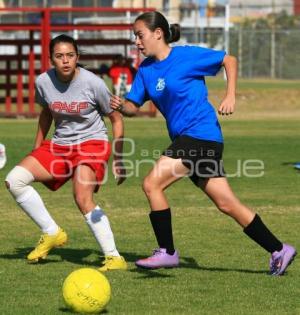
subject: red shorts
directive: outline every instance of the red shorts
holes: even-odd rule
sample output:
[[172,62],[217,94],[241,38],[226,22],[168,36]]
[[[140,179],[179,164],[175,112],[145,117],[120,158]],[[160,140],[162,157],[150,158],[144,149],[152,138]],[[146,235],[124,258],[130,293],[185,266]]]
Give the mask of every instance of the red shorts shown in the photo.
[[84,164],[87,165],[95,171],[97,183],[94,191],[97,192],[100,184],[104,177],[108,160],[111,152],[111,146],[109,142],[104,140],[90,140],[82,143],[69,146],[58,145],[48,140],[42,142],[40,147],[32,151],[29,155],[37,159],[42,166],[54,177],[53,179],[44,183],[48,188],[54,191],[59,188],[72,177],[77,166]]

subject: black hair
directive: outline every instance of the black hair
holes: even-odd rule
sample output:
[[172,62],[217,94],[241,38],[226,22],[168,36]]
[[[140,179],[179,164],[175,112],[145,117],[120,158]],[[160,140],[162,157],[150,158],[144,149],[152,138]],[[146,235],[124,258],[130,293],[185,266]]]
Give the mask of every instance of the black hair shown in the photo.
[[78,55],[78,48],[77,43],[73,37],[63,34],[62,34],[56,37],[51,40],[49,46],[49,50],[50,58],[51,58],[54,51],[54,46],[59,43],[70,43],[74,48],[77,55]]
[[136,18],[135,22],[140,20],[144,22],[147,28],[153,32],[155,29],[160,28],[162,29],[164,35],[164,39],[166,43],[170,43],[178,41],[180,38],[180,25],[178,24],[169,24],[167,20],[164,16],[164,15],[157,11],[149,11],[151,12],[146,12],[140,15]]

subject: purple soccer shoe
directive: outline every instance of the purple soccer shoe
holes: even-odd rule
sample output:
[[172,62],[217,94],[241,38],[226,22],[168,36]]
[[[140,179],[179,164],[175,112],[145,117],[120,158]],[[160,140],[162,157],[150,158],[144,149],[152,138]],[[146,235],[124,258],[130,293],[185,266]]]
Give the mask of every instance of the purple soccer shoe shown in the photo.
[[152,256],[151,256],[147,258],[138,260],[135,262],[136,266],[141,268],[150,269],[169,268],[178,267],[179,263],[179,256],[176,250],[173,255],[169,255],[164,248],[154,249]]
[[270,260],[270,274],[273,275],[283,275],[289,265],[290,265],[297,254],[295,248],[287,244],[283,244],[283,247],[281,251],[276,251],[272,253]]

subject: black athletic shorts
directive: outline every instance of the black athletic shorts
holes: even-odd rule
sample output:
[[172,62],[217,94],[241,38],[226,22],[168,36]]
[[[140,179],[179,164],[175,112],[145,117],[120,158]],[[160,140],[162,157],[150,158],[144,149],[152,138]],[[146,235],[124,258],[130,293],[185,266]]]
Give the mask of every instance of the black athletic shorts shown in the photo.
[[223,166],[222,154],[223,152],[223,143],[213,141],[209,141],[201,140],[188,136],[183,135],[176,138],[173,142],[162,154],[165,156],[175,159],[182,159],[183,164],[187,167],[190,171],[188,175],[193,182],[197,186],[201,186],[206,179],[210,178],[221,177],[225,177],[225,172]]

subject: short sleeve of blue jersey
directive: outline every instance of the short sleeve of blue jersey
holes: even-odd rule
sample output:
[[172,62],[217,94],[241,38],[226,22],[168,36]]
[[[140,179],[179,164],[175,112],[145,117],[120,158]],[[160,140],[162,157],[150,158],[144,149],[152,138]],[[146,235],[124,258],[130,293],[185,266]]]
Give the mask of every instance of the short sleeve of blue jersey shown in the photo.
[[144,82],[142,75],[142,68],[140,67],[135,77],[131,87],[131,90],[126,94],[125,98],[130,101],[132,101],[136,105],[140,107],[148,100],[149,100],[148,94],[147,94]]
[[193,57],[194,68],[198,75],[205,76],[213,76],[217,74],[221,67],[223,62],[223,60],[226,54],[226,52],[221,50],[215,50],[207,48],[193,46],[189,46],[190,52]]

